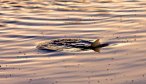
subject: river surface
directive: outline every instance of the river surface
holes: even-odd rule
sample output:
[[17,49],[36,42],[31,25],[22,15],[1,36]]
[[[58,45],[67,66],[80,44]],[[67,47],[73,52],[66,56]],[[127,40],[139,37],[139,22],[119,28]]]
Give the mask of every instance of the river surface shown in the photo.
[[[0,0],[0,84],[146,84],[146,0]],[[115,42],[116,45],[106,47],[100,49],[100,52],[95,52],[91,50],[87,51],[74,52],[62,51],[51,52],[39,50],[36,47],[37,43],[53,39],[59,39],[61,38],[67,38],[90,39],[100,39],[101,43],[104,42]]]

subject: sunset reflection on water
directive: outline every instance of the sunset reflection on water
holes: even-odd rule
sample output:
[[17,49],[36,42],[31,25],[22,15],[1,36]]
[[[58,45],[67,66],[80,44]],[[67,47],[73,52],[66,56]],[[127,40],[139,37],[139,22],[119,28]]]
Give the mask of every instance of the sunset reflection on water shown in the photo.
[[[146,27],[145,23],[146,19],[146,1],[144,0],[0,0],[0,84],[99,84],[146,84],[146,77],[145,79],[146,72],[145,68],[146,60],[145,53],[146,47]],[[37,42],[46,41],[54,39],[59,39],[61,38],[72,38],[91,39],[95,39],[100,38],[102,43],[107,42],[112,42],[117,45],[109,46],[101,49],[100,53],[92,51],[82,52],[70,52],[66,51],[60,52],[50,52],[38,50],[36,47]]]

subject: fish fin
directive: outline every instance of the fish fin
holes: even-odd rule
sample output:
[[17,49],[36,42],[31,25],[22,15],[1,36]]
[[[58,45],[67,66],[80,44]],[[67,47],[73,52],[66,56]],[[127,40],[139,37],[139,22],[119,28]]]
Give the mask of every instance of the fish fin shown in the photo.
[[98,48],[94,48],[96,49],[92,49],[96,52],[99,52],[100,54],[100,49]]
[[100,43],[98,38],[97,40],[92,43],[91,46],[91,47],[95,47],[99,45]]

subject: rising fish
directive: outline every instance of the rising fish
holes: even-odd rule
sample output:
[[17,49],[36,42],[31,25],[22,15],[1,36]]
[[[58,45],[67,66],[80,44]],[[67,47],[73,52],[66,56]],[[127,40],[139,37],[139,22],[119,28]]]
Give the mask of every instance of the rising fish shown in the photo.
[[93,42],[90,40],[76,39],[54,39],[56,40],[51,40],[39,43],[37,46],[38,49],[43,50],[49,50],[58,51],[71,50],[71,49],[75,51],[74,49],[83,50],[93,50],[97,52],[99,52],[99,49],[103,47],[105,47],[109,45],[109,43],[105,43],[101,44],[99,40],[100,39],[98,39]]

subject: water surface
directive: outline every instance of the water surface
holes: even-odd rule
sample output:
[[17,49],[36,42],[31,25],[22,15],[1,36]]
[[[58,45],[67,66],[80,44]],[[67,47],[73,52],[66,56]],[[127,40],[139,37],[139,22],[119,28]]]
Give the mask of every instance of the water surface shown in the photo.
[[[144,0],[90,0],[86,1],[82,0],[0,0],[0,83],[3,84],[146,84],[146,59],[145,55],[146,45],[145,46],[146,40],[146,1]],[[59,38],[71,38],[94,39],[100,38],[102,42],[115,42],[119,45],[106,47],[101,49],[100,53],[92,51],[84,52],[51,52],[41,51],[36,48],[36,44],[42,41],[54,39],[58,39]]]

